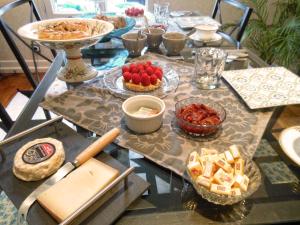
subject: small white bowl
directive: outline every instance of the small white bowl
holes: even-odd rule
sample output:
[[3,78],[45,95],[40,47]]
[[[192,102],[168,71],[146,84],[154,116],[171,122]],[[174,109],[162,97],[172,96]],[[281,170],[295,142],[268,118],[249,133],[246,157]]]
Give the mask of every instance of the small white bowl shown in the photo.
[[[136,133],[142,134],[154,132],[160,128],[163,120],[163,116],[165,109],[165,105],[164,101],[157,97],[149,95],[138,95],[129,98],[122,103],[122,109],[125,115],[125,120],[127,127],[131,130]],[[155,109],[159,111],[157,114],[145,117],[137,116],[133,114],[138,111],[141,107],[145,107]]]
[[193,35],[194,37],[198,37],[198,39],[204,40],[208,40],[213,38],[216,33],[218,29],[218,26],[216,25],[212,25],[200,24],[195,26],[196,31]]

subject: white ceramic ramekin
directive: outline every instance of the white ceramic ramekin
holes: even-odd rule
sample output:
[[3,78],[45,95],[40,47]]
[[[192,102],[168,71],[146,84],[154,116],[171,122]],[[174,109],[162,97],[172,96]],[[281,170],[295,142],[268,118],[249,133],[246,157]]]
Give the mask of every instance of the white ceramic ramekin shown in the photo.
[[[153,132],[159,129],[161,125],[163,120],[163,116],[165,109],[165,105],[164,101],[157,97],[149,95],[138,95],[129,98],[122,103],[122,109],[125,115],[125,121],[128,128],[136,133],[144,134]],[[154,109],[159,110],[157,114],[145,117],[137,116],[133,114],[141,108],[141,107],[145,107]]]

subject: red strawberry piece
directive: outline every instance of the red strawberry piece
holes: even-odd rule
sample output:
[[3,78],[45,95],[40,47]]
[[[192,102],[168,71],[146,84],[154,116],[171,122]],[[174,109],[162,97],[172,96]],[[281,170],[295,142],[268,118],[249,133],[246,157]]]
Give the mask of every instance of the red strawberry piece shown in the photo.
[[135,73],[133,74],[132,75],[132,82],[135,84],[140,84],[141,80],[141,76],[139,74]]
[[151,61],[147,61],[146,63],[149,67],[150,65],[151,67],[152,63]]
[[154,74],[156,75],[158,79],[162,80],[162,72],[158,70],[156,70]]
[[140,71],[139,69],[139,74],[142,74],[147,72],[143,69],[141,69]]
[[150,81],[152,85],[155,85],[157,83],[157,79],[158,79],[156,75],[154,74],[153,73],[150,77]]
[[146,72],[147,72],[149,76],[153,74],[154,72],[152,67],[150,66],[148,66],[146,70]]
[[131,79],[132,78],[132,74],[129,72],[124,72],[123,77],[126,82],[129,82]]
[[145,73],[141,75],[141,82],[143,86],[149,86],[150,84],[150,77],[146,74]]
[[132,15],[134,16],[138,16],[139,14],[139,10],[138,9],[134,9]]
[[122,73],[129,72],[129,67],[125,66],[123,66],[122,69]]
[[142,16],[144,13],[144,9],[141,9],[140,12]]

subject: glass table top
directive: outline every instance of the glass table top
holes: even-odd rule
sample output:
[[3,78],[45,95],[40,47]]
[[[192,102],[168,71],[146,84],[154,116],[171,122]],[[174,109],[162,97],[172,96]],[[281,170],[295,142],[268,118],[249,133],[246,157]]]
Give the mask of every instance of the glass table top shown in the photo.
[[[105,151],[125,165],[135,167],[135,173],[147,181],[151,184],[150,188],[138,199],[131,205],[121,217],[116,220],[116,224],[225,224],[229,223],[246,224],[264,224],[287,223],[296,223],[300,221],[300,188],[299,183],[300,173],[300,169],[296,166],[285,156],[278,143],[278,135],[285,126],[280,123],[278,119],[280,115],[287,113],[286,107],[278,107],[275,110],[259,146],[253,158],[259,167],[262,174],[262,184],[258,190],[250,198],[231,206],[219,206],[208,202],[200,197],[193,188],[190,183],[174,173],[158,165],[138,154],[130,150],[122,148],[115,144],[110,145]],[[100,71],[107,70],[122,65],[131,60],[120,39],[113,39],[105,43],[100,43],[96,45],[82,50],[83,57]],[[263,67],[268,65],[253,53],[249,50],[249,56],[247,60],[241,61],[232,61],[227,63],[226,70],[253,67]],[[87,137],[96,135],[84,129],[77,127],[77,131]],[[188,45],[187,52],[189,56],[193,55],[193,46]],[[165,54],[164,48],[159,48],[161,50],[154,52],[160,54]],[[297,116],[289,120],[293,122],[298,121]],[[182,57],[181,60],[192,61],[189,57],[186,58]],[[82,224],[89,224],[87,221]]]

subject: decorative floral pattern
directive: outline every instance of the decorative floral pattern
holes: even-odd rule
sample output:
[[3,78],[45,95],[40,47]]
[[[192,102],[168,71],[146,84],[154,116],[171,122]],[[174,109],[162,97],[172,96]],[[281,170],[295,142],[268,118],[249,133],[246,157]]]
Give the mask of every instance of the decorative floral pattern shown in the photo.
[[[52,98],[42,103],[43,107],[61,115],[77,124],[102,136],[105,132],[114,127],[121,127],[121,134],[118,138],[118,144],[142,154],[153,161],[160,165],[170,169],[180,175],[184,174],[186,159],[190,152],[201,147],[216,147],[221,150],[234,143],[240,145],[249,157],[253,157],[268,121],[272,113],[270,110],[251,112],[228,87],[223,82],[220,88],[212,90],[199,90],[191,81],[192,75],[194,70],[193,65],[186,63],[175,61],[159,55],[151,54],[147,54],[135,60],[156,60],[178,73],[180,78],[180,85],[165,98],[166,109],[162,127],[154,133],[142,135],[138,135],[128,130],[125,124],[121,107],[123,100],[112,95],[109,90],[105,88],[103,78],[99,77],[83,85]],[[226,109],[227,117],[223,124],[223,128],[220,134],[216,139],[205,142],[185,138],[174,131],[172,127],[172,121],[174,117],[174,109],[176,101],[193,96],[197,96],[201,98],[208,98],[221,104]]]
[[283,67],[269,67],[267,68],[260,68],[244,70],[228,71],[223,72],[222,75],[231,85],[244,100],[248,106],[252,109],[264,108],[278,106],[283,105],[296,104],[300,104],[300,78],[296,75],[289,71]]

